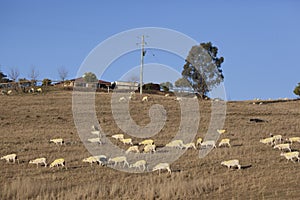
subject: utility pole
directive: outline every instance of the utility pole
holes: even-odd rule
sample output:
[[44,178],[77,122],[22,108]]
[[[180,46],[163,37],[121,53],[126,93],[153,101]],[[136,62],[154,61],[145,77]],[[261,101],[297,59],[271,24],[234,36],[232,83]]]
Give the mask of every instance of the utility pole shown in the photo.
[[144,35],[142,35],[141,50],[141,60],[140,75],[140,95],[142,95],[143,78],[143,70],[144,58],[145,54],[144,49],[145,42],[144,39]]

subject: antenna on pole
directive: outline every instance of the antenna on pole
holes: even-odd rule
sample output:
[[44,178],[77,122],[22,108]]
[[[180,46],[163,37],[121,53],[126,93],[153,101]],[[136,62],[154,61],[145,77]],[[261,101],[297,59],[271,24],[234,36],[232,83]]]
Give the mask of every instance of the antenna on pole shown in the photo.
[[142,35],[141,48],[141,60],[140,75],[140,95],[142,95],[143,79],[143,70],[144,58],[145,54],[144,47],[145,43],[144,39],[144,35]]

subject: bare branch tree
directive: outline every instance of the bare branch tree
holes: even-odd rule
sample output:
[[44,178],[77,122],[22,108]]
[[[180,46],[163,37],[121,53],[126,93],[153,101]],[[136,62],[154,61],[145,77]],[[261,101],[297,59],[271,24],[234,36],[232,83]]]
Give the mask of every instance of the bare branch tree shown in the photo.
[[64,82],[66,78],[68,75],[68,70],[63,66],[61,66],[58,70],[58,72],[60,79]]
[[35,66],[32,66],[30,72],[29,76],[31,81],[32,81],[33,85],[35,85],[38,77],[39,76],[39,72],[36,70]]
[[19,70],[16,68],[10,68],[10,70],[8,74],[9,78],[13,80],[15,82],[18,78],[20,74]]

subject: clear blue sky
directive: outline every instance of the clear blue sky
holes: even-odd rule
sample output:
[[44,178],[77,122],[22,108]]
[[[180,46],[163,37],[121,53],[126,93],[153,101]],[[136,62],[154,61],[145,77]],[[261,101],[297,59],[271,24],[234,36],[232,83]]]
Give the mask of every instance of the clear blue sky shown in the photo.
[[[226,93],[229,99],[236,100],[259,98],[263,99],[285,97],[296,98],[292,91],[300,79],[300,66],[298,62],[300,42],[300,28],[299,24],[300,14],[300,1],[295,0],[243,1],[224,0],[208,1],[173,1],[169,0],[161,1],[157,0],[145,1],[71,1],[52,0],[47,1],[29,0],[25,1],[5,0],[0,0],[0,59],[1,71],[7,74],[10,68],[18,68],[21,73],[20,77],[28,77],[30,69],[34,65],[39,72],[39,78],[49,78],[55,80],[59,78],[57,70],[60,66],[64,66],[69,72],[68,78],[74,78],[80,65],[92,49],[109,37],[120,32],[139,27],[162,27],[176,30],[185,34],[200,42],[206,42],[210,41],[219,48],[219,55],[226,59],[222,66],[224,72]],[[127,71],[139,64],[139,52],[131,53],[126,59],[131,67],[125,66],[127,62],[117,65],[105,74],[102,78],[111,81],[121,78],[118,68],[128,68]],[[153,52],[149,51],[144,62],[162,62],[171,56],[159,51]],[[169,64],[180,72],[182,65],[185,61],[175,58]]]

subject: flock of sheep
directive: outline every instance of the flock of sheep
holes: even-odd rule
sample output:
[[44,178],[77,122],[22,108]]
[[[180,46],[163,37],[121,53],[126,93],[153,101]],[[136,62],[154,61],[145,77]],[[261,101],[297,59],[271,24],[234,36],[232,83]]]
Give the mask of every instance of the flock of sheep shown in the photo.
[[[36,89],[32,87],[33,88],[31,88],[26,92],[31,93],[36,93],[34,92],[38,93],[42,93],[43,92],[42,88],[36,88]],[[4,95],[9,95],[13,94],[13,90],[1,90],[1,94]]]
[[282,151],[281,152],[280,156],[282,156],[286,158],[288,162],[290,160],[295,163],[294,159],[297,159],[298,162],[300,162],[299,153],[299,151],[292,151],[291,147],[294,141],[300,143],[300,137],[293,137],[287,138],[284,140],[283,140],[281,135],[272,135],[271,133],[271,137],[265,138],[260,140],[261,143],[273,146],[274,149],[278,149]]

